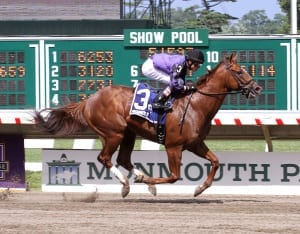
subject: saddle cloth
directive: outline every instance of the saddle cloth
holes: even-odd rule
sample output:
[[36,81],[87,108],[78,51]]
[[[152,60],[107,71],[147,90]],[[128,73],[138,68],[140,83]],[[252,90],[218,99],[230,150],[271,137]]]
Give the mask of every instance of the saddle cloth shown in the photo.
[[[156,110],[152,110],[152,103],[157,94],[158,90],[153,88],[147,84],[143,83],[139,83],[136,88],[135,91],[133,98],[132,104],[130,110],[130,115],[135,115],[143,118],[148,120],[150,122],[156,124],[158,123],[158,113]],[[160,124],[165,124],[165,119],[166,113],[164,113],[159,123]]]

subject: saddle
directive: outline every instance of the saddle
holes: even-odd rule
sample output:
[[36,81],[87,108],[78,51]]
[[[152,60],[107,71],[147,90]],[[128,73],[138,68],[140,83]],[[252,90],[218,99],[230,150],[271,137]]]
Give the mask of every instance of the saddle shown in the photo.
[[167,99],[166,104],[171,107],[167,110],[157,110],[152,108],[152,103],[154,99],[157,95],[160,90],[152,87],[145,83],[139,83],[136,88],[134,94],[132,103],[129,114],[138,116],[144,118],[150,122],[155,124],[157,132],[157,140],[159,144],[164,144],[165,140],[165,124],[166,116],[172,107],[174,99],[171,97]]

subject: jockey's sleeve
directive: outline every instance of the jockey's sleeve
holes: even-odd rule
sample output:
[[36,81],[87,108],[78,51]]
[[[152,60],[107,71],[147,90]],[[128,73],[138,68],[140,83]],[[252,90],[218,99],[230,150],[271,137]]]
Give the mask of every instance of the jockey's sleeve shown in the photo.
[[174,64],[172,68],[171,79],[170,79],[171,81],[175,79],[179,78],[179,76],[181,73],[184,66],[183,64]]

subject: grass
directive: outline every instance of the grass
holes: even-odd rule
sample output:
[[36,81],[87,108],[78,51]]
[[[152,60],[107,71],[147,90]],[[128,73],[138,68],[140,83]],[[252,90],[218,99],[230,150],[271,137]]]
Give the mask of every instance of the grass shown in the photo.
[[[263,140],[209,140],[207,141],[206,142],[207,146],[213,151],[230,151],[251,152],[265,152],[266,142]],[[300,140],[274,140],[272,141],[273,147],[273,152],[299,152],[300,150]]]
[[27,171],[25,172],[26,180],[26,184],[27,182],[30,189],[31,190],[41,190],[42,173],[43,172],[37,172]]

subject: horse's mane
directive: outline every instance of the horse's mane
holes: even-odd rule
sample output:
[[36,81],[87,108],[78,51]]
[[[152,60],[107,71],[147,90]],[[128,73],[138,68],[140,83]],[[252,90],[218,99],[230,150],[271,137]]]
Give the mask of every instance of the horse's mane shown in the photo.
[[218,69],[221,64],[223,64],[223,61],[219,62],[212,70],[207,70],[207,73],[199,77],[196,83],[197,85],[198,86],[204,83],[208,80],[211,75],[212,74]]

